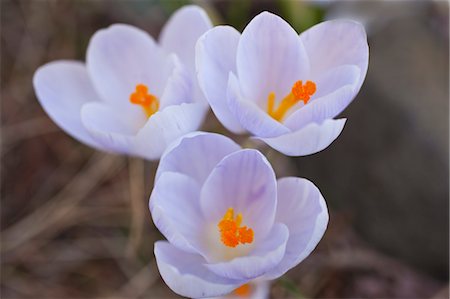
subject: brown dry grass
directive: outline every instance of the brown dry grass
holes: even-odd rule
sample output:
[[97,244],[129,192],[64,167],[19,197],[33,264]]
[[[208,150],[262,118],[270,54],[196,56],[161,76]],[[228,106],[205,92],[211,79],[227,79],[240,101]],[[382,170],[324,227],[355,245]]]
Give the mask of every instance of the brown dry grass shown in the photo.
[[[38,66],[55,59],[83,59],[87,43],[93,32],[112,23],[123,22],[134,24],[148,31],[155,36],[175,3],[165,4],[161,2],[83,1],[2,1],[1,58],[2,109],[1,152],[2,165],[1,254],[2,259],[1,286],[2,298],[163,298],[176,297],[163,283],[158,273],[153,255],[153,242],[163,238],[152,224],[147,205],[157,164],[93,151],[72,139],[58,129],[45,114],[35,98],[31,83],[33,73]],[[301,265],[273,285],[272,294],[273,298],[327,297],[391,297],[416,298],[436,296],[443,299],[448,292],[441,284],[397,261],[380,254],[362,242],[349,227],[350,217],[332,212],[330,228],[316,252]],[[275,156],[278,168],[288,167],[289,162]]]

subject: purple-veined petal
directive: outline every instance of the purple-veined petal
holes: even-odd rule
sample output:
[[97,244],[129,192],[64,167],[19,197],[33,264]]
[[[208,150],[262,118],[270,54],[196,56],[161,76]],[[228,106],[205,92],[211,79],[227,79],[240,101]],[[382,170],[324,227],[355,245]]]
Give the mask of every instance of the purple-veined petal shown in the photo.
[[212,24],[207,14],[201,7],[193,5],[187,5],[174,12],[163,28],[160,35],[159,41],[162,47],[169,53],[175,53],[186,66],[191,74],[195,75],[195,45],[200,36],[208,30],[212,28]]
[[227,95],[228,105],[230,110],[235,116],[241,125],[243,127],[253,134],[260,137],[276,137],[290,132],[290,130],[281,123],[272,118],[268,113],[263,110],[253,102],[243,98],[239,88],[239,83],[235,75],[230,72],[229,77]]
[[369,50],[367,42],[367,37],[364,28],[361,24],[354,21],[346,20],[331,20],[316,25],[307,30],[300,35],[303,44],[307,51],[311,67],[311,73],[313,77],[327,70],[343,65],[355,65],[359,67],[360,71],[360,76],[355,89],[356,94],[359,90],[367,73],[369,54]]
[[199,205],[200,189],[200,185],[192,178],[180,173],[170,172],[165,172],[156,180],[154,188],[150,197],[149,205],[153,221],[162,234],[167,238],[170,243],[183,250],[192,253],[202,254],[205,249],[202,242],[203,226],[203,216]]
[[278,180],[278,204],[277,208],[276,221],[286,224],[289,230],[289,239],[287,243],[285,255],[280,263],[271,272],[266,274],[265,278],[270,279],[274,279],[279,277],[305,259],[315,248],[325,232],[329,218],[326,203],[317,187],[312,183],[305,179],[294,177],[286,177]]
[[208,30],[212,28],[212,24],[207,14],[201,7],[193,5],[187,5],[176,11],[171,17],[162,30],[160,37],[160,42],[163,48],[170,53],[175,53],[186,67],[186,69],[192,79],[192,97],[191,102],[198,102],[208,106],[205,98],[200,88],[196,77],[195,60],[195,46],[200,36]]
[[262,241],[273,226],[276,206],[276,181],[274,172],[271,166],[265,157],[259,152],[255,150],[247,149],[232,153],[227,156],[214,168],[202,187],[200,200],[205,219],[210,223],[217,224],[223,217],[229,208],[233,208],[236,214],[242,212],[243,219],[243,223],[254,230],[254,243]]
[[352,100],[355,95],[355,87],[358,82],[360,72],[357,66],[351,65],[343,65],[327,71],[320,75],[315,80],[317,87],[317,91],[306,105],[299,108],[287,117],[283,124],[293,131],[296,131],[308,124],[312,122],[320,123],[327,119],[333,118],[343,111]]
[[289,93],[293,84],[298,80],[302,79],[309,73],[310,65],[306,51],[296,32],[288,23],[278,16],[268,12],[262,12],[251,21],[244,30],[240,39],[237,51],[237,72],[244,96],[260,105],[266,104],[268,94],[273,91],[278,97],[283,97]]
[[314,102],[314,99],[323,97],[339,89],[344,86],[350,85],[355,86],[358,84],[360,76],[360,70],[358,66],[354,65],[341,65],[334,68],[325,71],[312,78],[315,83],[316,83],[317,89],[315,93],[311,98],[310,102]]
[[329,119],[320,124],[311,123],[297,131],[273,138],[256,138],[263,141],[276,150],[288,156],[304,156],[319,152],[329,146],[339,135],[343,129],[346,119]]
[[126,121],[132,122],[134,119],[125,118],[126,113],[121,114],[115,109],[108,105],[99,103],[93,104],[90,103],[83,106],[81,113],[83,124],[95,140],[105,149],[109,151],[137,156],[150,160],[159,159],[164,151],[170,143],[185,134],[196,130],[202,123],[205,113],[204,107],[200,104],[196,103],[176,105],[170,106],[153,114],[137,132],[126,125]]
[[204,265],[205,261],[200,255],[188,253],[179,249],[167,242],[163,241],[156,242],[154,251],[158,268],[163,279],[172,291],[182,296],[193,298],[203,298],[217,296],[221,296],[229,293],[241,285],[248,281],[237,281],[219,276],[208,270]]
[[82,105],[81,114],[81,119],[82,123],[94,140],[99,144],[107,151],[117,153],[134,155],[133,150],[135,148],[136,120],[128,117],[126,114],[121,114],[119,110],[102,102],[93,102]]
[[243,280],[256,278],[267,273],[277,265],[282,260],[285,253],[286,245],[289,238],[289,231],[285,224],[277,223],[273,225],[272,229],[265,239],[261,241],[249,255],[235,258],[229,261],[210,264],[206,264],[206,267],[215,273],[221,276],[233,279]]
[[84,64],[77,61],[55,61],[40,67],[35,73],[33,79],[33,84],[38,100],[43,108],[53,121],[67,133],[85,144],[98,149],[102,149],[102,146],[93,139],[83,125],[81,121],[81,108],[84,104],[100,100],[91,82]]
[[343,111],[353,99],[355,95],[355,87],[358,83],[360,71],[358,67],[353,65],[344,65],[325,72],[318,77],[315,81],[317,86],[317,91],[308,103],[304,105],[287,117],[283,124],[293,131],[297,131],[312,122],[320,123],[327,119],[333,118]]
[[141,84],[145,84],[149,89],[149,93],[161,97],[166,82],[171,72],[172,64],[168,61],[167,56],[156,44],[151,36],[139,29],[130,25],[120,24],[116,24],[104,29],[100,30],[95,33],[91,39],[87,51],[87,67],[92,80],[97,91],[103,100],[112,104],[117,107],[126,110],[130,109],[136,113],[142,112],[140,107],[130,104],[129,99],[130,95],[135,91],[136,85]]
[[205,107],[199,103],[184,103],[180,105],[174,105],[167,107],[163,110],[156,113],[150,117],[142,129],[138,132],[136,150],[139,156],[150,159],[159,159],[167,147],[178,138],[190,132],[197,130],[203,122],[206,112]]
[[196,50],[196,65],[199,84],[214,113],[219,120],[226,128],[234,133],[239,134],[245,131],[231,112],[228,106],[226,97],[229,71],[236,73],[236,53],[239,40],[240,34],[237,30],[229,26],[217,26],[210,30],[202,36],[197,43]]
[[167,80],[164,90],[160,99],[160,110],[162,110],[166,107],[172,105],[178,105],[184,103],[191,103],[195,102],[194,95],[194,88],[191,76],[185,66],[180,62],[178,58],[175,54],[171,54],[168,60],[172,65],[172,71]]
[[226,136],[214,133],[198,132],[193,132],[182,137],[173,143],[169,147],[161,158],[156,175],[156,181],[165,172],[170,171],[184,174],[196,180],[200,186],[202,185],[213,169],[225,156],[236,151],[240,150],[240,146]]

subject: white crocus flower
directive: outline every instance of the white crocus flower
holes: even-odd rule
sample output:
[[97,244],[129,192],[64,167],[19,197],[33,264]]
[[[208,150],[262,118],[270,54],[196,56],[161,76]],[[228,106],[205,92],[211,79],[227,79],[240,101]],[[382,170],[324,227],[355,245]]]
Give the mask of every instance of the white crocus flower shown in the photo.
[[231,26],[218,26],[210,30],[201,37],[196,45],[196,60],[199,83],[214,113],[225,127],[235,133],[249,132],[275,149],[289,156],[298,156],[311,154],[324,149],[335,140],[343,129],[346,119],[334,119],[353,99],[360,89],[368,69],[368,48],[365,30],[361,24],[346,20],[338,20],[323,22],[298,35],[292,27],[280,17],[264,11],[254,18],[243,31],[242,35]]
[[34,85],[37,96],[45,111],[62,129],[75,138],[88,145],[101,150],[132,155],[150,159],[158,159],[169,143],[186,133],[197,130],[203,121],[207,106],[199,91],[195,76],[195,43],[202,34],[212,27],[210,20],[204,11],[196,6],[186,6],[175,12],[163,29],[158,43],[144,31],[129,25],[117,24],[96,32],[90,41],[87,52],[86,63],[75,61],[54,61],[39,68],[34,75]]
[[257,150],[241,148],[227,137],[212,133],[194,132],[186,135],[173,143],[161,158],[149,204],[154,223],[168,241],[156,241],[154,251],[158,267],[163,279],[172,290],[180,295],[194,298],[222,296],[235,290],[242,291],[243,285],[277,278],[298,264],[310,254],[324,234],[328,221],[327,207],[319,190],[308,180],[295,177],[287,177],[276,180],[274,171],[265,157]]

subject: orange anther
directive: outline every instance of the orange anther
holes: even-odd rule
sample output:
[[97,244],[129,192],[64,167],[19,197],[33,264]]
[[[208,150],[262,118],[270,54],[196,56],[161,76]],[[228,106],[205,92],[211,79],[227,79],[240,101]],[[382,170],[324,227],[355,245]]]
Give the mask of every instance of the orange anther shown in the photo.
[[138,84],[135,88],[135,92],[134,92],[130,95],[130,99],[129,99],[132,104],[136,104],[141,106],[144,110],[147,116],[148,117],[149,117],[159,110],[159,102],[156,96],[153,95],[148,93],[148,88],[146,85],[142,84]]
[[302,100],[305,104],[309,101],[310,97],[311,96],[315,93],[316,89],[316,84],[313,82],[308,80],[305,85],[303,85],[301,80],[300,80],[296,82],[295,83],[292,88],[292,93],[295,97],[298,100]]
[[236,289],[235,289],[233,293],[238,296],[243,297],[249,297],[249,296],[251,292],[251,287],[248,283],[241,286]]
[[303,101],[306,105],[311,97],[316,91],[316,84],[312,81],[308,80],[305,84],[300,80],[295,82],[292,88],[290,93],[281,101],[277,109],[274,109],[275,101],[275,95],[273,92],[269,93],[267,101],[267,111],[270,116],[280,122],[286,114],[288,110],[300,101]]
[[252,243],[253,241],[254,234],[252,229],[245,226],[241,227],[242,218],[242,214],[239,213],[235,219],[234,214],[234,208],[229,208],[222,219],[218,224],[218,227],[221,234],[221,240],[223,244],[229,247],[235,247],[240,244]]

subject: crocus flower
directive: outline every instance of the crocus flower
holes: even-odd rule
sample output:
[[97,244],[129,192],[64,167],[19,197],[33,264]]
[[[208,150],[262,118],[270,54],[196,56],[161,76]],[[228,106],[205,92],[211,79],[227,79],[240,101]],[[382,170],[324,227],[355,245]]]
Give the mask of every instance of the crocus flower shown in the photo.
[[321,23],[298,35],[294,29],[281,18],[271,13],[263,12],[255,17],[246,27],[241,34],[230,26],[217,26],[205,33],[199,40],[196,47],[196,60],[199,83],[214,113],[225,127],[235,133],[250,132],[254,137],[263,141],[273,148],[289,156],[298,156],[311,154],[322,150],[334,141],[343,129],[346,119],[334,119],[353,99],[360,89],[368,69],[368,48],[365,31],[362,25],[349,20],[334,20]]
[[189,297],[205,297],[222,296],[249,283],[277,278],[299,263],[311,253],[323,235],[328,222],[327,207],[318,189],[308,180],[295,177],[288,177],[277,180],[270,164],[259,151],[252,149],[242,149],[229,138],[213,133],[194,132],[186,135],[173,143],[161,158],[149,204],[154,223],[168,240],[155,242],[154,252],[161,276],[169,287],[178,294]]
[[39,68],[34,75],[34,87],[38,98],[45,111],[62,129],[75,138],[88,145],[101,150],[132,155],[150,159],[158,159],[169,143],[184,134],[199,129],[207,109],[207,103],[201,96],[195,74],[195,43],[202,34],[212,27],[210,20],[201,8],[194,6],[186,6],[175,12],[163,29],[158,43],[147,33],[130,25],[116,24],[96,32],[90,41],[87,51],[86,63],[66,60],[51,62]]

